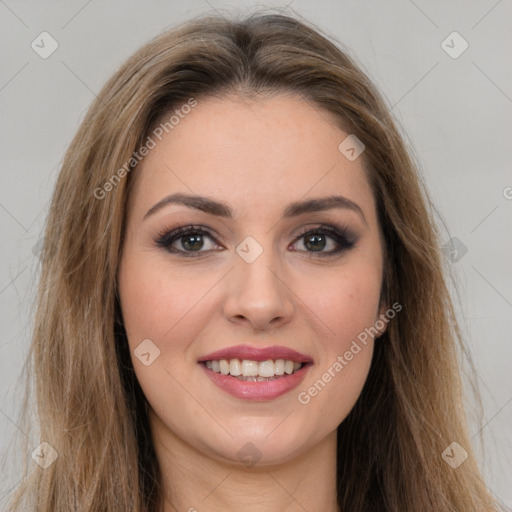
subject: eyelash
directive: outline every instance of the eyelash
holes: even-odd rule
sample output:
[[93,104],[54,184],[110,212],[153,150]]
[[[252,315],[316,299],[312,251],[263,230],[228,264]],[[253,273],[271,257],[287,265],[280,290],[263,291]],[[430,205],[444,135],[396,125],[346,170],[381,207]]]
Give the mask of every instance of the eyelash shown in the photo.
[[[337,227],[326,225],[322,225],[316,228],[306,228],[294,239],[293,245],[300,239],[313,234],[321,234],[326,235],[333,239],[338,245],[336,249],[326,252],[303,251],[298,252],[306,252],[312,256],[309,257],[326,257],[333,256],[347,250],[351,249],[357,241],[356,235],[347,227]],[[207,230],[199,226],[188,225],[171,231],[165,230],[161,232],[157,235],[156,244],[171,253],[186,257],[202,257],[202,253],[211,251],[185,251],[178,249],[170,248],[175,241],[188,235],[205,235],[212,239],[215,243],[218,243],[214,236]]]

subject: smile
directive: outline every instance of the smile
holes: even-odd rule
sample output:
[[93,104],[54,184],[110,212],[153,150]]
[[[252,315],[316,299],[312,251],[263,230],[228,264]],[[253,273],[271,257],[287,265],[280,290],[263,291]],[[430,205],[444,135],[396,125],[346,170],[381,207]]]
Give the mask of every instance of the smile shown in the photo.
[[290,375],[301,368],[303,364],[292,360],[278,359],[274,361],[271,359],[259,362],[254,360],[240,360],[236,358],[232,359],[208,360],[205,363],[207,368],[215,372],[224,375],[230,375],[240,380],[258,382],[271,380],[279,378],[285,375]]
[[[301,384],[313,363],[295,363],[291,373],[286,372],[287,361],[284,361],[285,370],[281,376],[275,372],[280,372],[283,365],[282,360],[257,362],[249,360],[241,360],[240,365],[241,374],[234,376],[229,373],[223,374],[220,370],[221,360],[211,360],[213,361],[200,362],[199,365],[213,384],[226,393],[238,399],[253,401],[270,401],[288,393]],[[265,374],[272,370],[275,375],[267,377],[260,375],[260,363],[265,363],[261,371]],[[246,372],[253,373],[257,371],[257,375],[244,375],[242,369],[245,361]],[[224,372],[227,368],[227,360],[222,360],[226,363],[222,363]],[[231,372],[231,364],[233,360],[229,360],[229,367]],[[213,370],[218,365],[219,371]],[[288,369],[291,367],[288,362]]]
[[312,357],[285,346],[275,346],[261,347],[245,344],[225,348],[203,356],[198,359],[198,363],[210,380],[219,388],[230,395],[240,399],[261,401],[272,400],[285,394],[298,386],[302,382],[313,363]]

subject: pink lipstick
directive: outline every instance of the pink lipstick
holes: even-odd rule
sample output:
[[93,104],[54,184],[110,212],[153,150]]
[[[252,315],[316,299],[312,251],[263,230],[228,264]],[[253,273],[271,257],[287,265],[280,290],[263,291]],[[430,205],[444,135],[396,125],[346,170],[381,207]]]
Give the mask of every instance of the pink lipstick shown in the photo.
[[239,345],[219,350],[199,358],[198,362],[212,382],[221,389],[234,397],[247,400],[265,401],[274,399],[294,389],[302,382],[313,363],[313,358],[283,346],[275,346],[263,348],[246,345]]

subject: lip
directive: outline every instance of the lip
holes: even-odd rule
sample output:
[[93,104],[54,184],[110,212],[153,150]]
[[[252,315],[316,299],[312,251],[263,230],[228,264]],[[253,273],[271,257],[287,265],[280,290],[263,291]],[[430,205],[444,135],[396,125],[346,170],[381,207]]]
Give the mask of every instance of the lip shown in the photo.
[[233,396],[240,399],[258,401],[273,400],[299,386],[304,379],[312,364],[310,361],[300,369],[290,375],[284,376],[272,381],[263,381],[259,382],[243,381],[229,375],[223,375],[207,368],[203,362],[199,362],[199,366],[201,366],[208,376],[220,389]]
[[199,358],[198,362],[204,362],[210,360],[233,359],[261,361],[281,359],[289,360],[302,363],[313,363],[312,358],[287,347],[281,346],[274,346],[262,348],[245,344],[230,347],[219,350]]

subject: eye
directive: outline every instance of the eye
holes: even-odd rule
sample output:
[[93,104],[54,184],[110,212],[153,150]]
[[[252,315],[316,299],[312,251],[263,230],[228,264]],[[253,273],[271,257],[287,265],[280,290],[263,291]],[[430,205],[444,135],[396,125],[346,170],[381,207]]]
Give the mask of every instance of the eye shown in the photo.
[[[191,257],[195,257],[200,255],[196,253],[207,252],[202,250],[205,245],[205,238],[215,241],[212,235],[206,230],[204,228],[192,226],[185,226],[172,231],[160,233],[160,234],[156,241],[157,245],[164,248],[172,253],[177,253],[184,256]],[[212,248],[208,250],[213,250]]]
[[[347,228],[335,228],[325,225],[316,228],[303,230],[292,245],[292,250],[309,253],[310,257],[324,257],[333,255],[352,248],[357,240],[355,234]],[[199,226],[185,226],[174,230],[161,232],[156,240],[157,245],[164,248],[169,252],[187,257],[199,257],[203,253],[218,249],[217,241],[209,231]],[[208,249],[208,243],[204,244],[207,239],[213,245]],[[298,245],[303,245],[306,249],[297,249]],[[300,240],[301,244],[296,243]]]
[[[300,240],[301,244],[294,243],[293,246],[302,245],[305,247],[305,252],[309,252],[311,257],[319,256],[320,257],[330,256],[352,248],[355,244],[357,239],[354,233],[347,228],[335,228],[323,225],[319,227],[311,229],[305,229],[296,240]],[[329,250],[323,250],[327,248]]]

